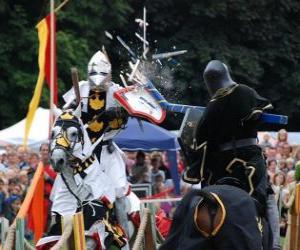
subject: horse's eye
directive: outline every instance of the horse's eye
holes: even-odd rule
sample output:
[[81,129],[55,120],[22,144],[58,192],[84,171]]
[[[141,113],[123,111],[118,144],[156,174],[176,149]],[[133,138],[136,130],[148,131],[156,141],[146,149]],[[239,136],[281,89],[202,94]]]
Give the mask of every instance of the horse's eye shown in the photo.
[[72,127],[68,129],[67,134],[68,137],[70,141],[75,141],[77,139],[78,133],[77,129],[73,127]]

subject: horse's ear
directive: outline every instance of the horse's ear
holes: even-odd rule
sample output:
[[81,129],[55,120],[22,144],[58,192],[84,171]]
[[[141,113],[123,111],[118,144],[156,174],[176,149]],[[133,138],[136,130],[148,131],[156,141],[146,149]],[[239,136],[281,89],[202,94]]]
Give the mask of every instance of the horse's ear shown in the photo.
[[81,116],[81,103],[79,103],[76,109],[75,109],[73,113],[76,117],[80,118]]
[[62,110],[60,109],[54,104],[53,113],[55,117],[56,118],[62,114]]

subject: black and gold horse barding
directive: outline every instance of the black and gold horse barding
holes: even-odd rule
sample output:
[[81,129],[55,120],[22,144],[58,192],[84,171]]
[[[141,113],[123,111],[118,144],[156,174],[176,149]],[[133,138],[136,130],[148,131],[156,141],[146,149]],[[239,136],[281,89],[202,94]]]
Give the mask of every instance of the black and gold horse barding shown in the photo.
[[176,210],[169,235],[161,247],[160,250],[221,250],[269,250],[271,245],[272,239],[268,226],[261,213],[257,203],[248,193],[238,187],[230,185],[212,185],[199,190],[192,190],[184,197]]

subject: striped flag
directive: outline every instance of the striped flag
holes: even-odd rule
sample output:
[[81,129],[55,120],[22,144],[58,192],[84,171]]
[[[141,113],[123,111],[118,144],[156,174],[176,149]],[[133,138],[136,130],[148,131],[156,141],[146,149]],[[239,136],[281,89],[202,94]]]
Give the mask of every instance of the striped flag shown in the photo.
[[[50,20],[51,15],[50,14],[38,23],[36,27],[38,31],[39,45],[39,53],[38,57],[39,73],[38,78],[34,92],[34,94],[29,105],[29,107],[26,119],[25,132],[23,144],[26,146],[28,141],[28,138],[30,130],[35,113],[40,101],[40,97],[42,92],[43,83],[45,79],[45,77],[49,87],[50,87],[50,57],[51,53],[50,32],[51,31],[50,26]],[[54,42],[53,51],[54,49],[54,83],[53,98],[54,98],[53,102],[57,105],[57,81],[56,58],[56,47]],[[54,17],[54,29],[53,27],[54,33],[54,40],[56,35],[55,28],[55,14]]]

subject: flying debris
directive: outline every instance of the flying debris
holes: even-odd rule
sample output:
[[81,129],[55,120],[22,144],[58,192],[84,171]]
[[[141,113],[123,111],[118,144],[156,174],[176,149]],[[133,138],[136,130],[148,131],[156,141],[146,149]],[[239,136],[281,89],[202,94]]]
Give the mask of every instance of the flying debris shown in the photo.
[[123,75],[121,74],[119,75],[122,82],[125,87],[128,87],[128,85]]
[[132,68],[132,71],[129,77],[128,81],[132,82],[130,81],[132,81],[138,67],[140,63],[140,60],[138,59],[135,64]]
[[146,35],[146,29],[147,25],[145,24],[147,24],[146,17],[146,9],[144,6],[143,11],[143,55],[146,60],[146,40],[147,42]]
[[117,36],[117,39],[125,49],[129,52],[132,57],[136,58],[136,55],[131,49],[120,36]]
[[107,31],[103,32],[105,33],[105,36],[112,40],[113,40],[113,35]]
[[144,44],[145,42],[148,47],[149,43],[149,42],[144,40],[143,36],[142,38],[137,32],[135,34],[137,38],[139,38]]
[[187,50],[180,50],[182,51],[177,51],[171,52],[161,53],[152,55],[152,59],[157,60],[155,59],[160,59],[167,58],[180,55],[183,54],[187,52]]
[[[138,23],[141,28],[144,24],[144,21],[142,19],[136,18],[135,21],[136,22]],[[149,25],[146,21],[145,25],[148,26]]]

